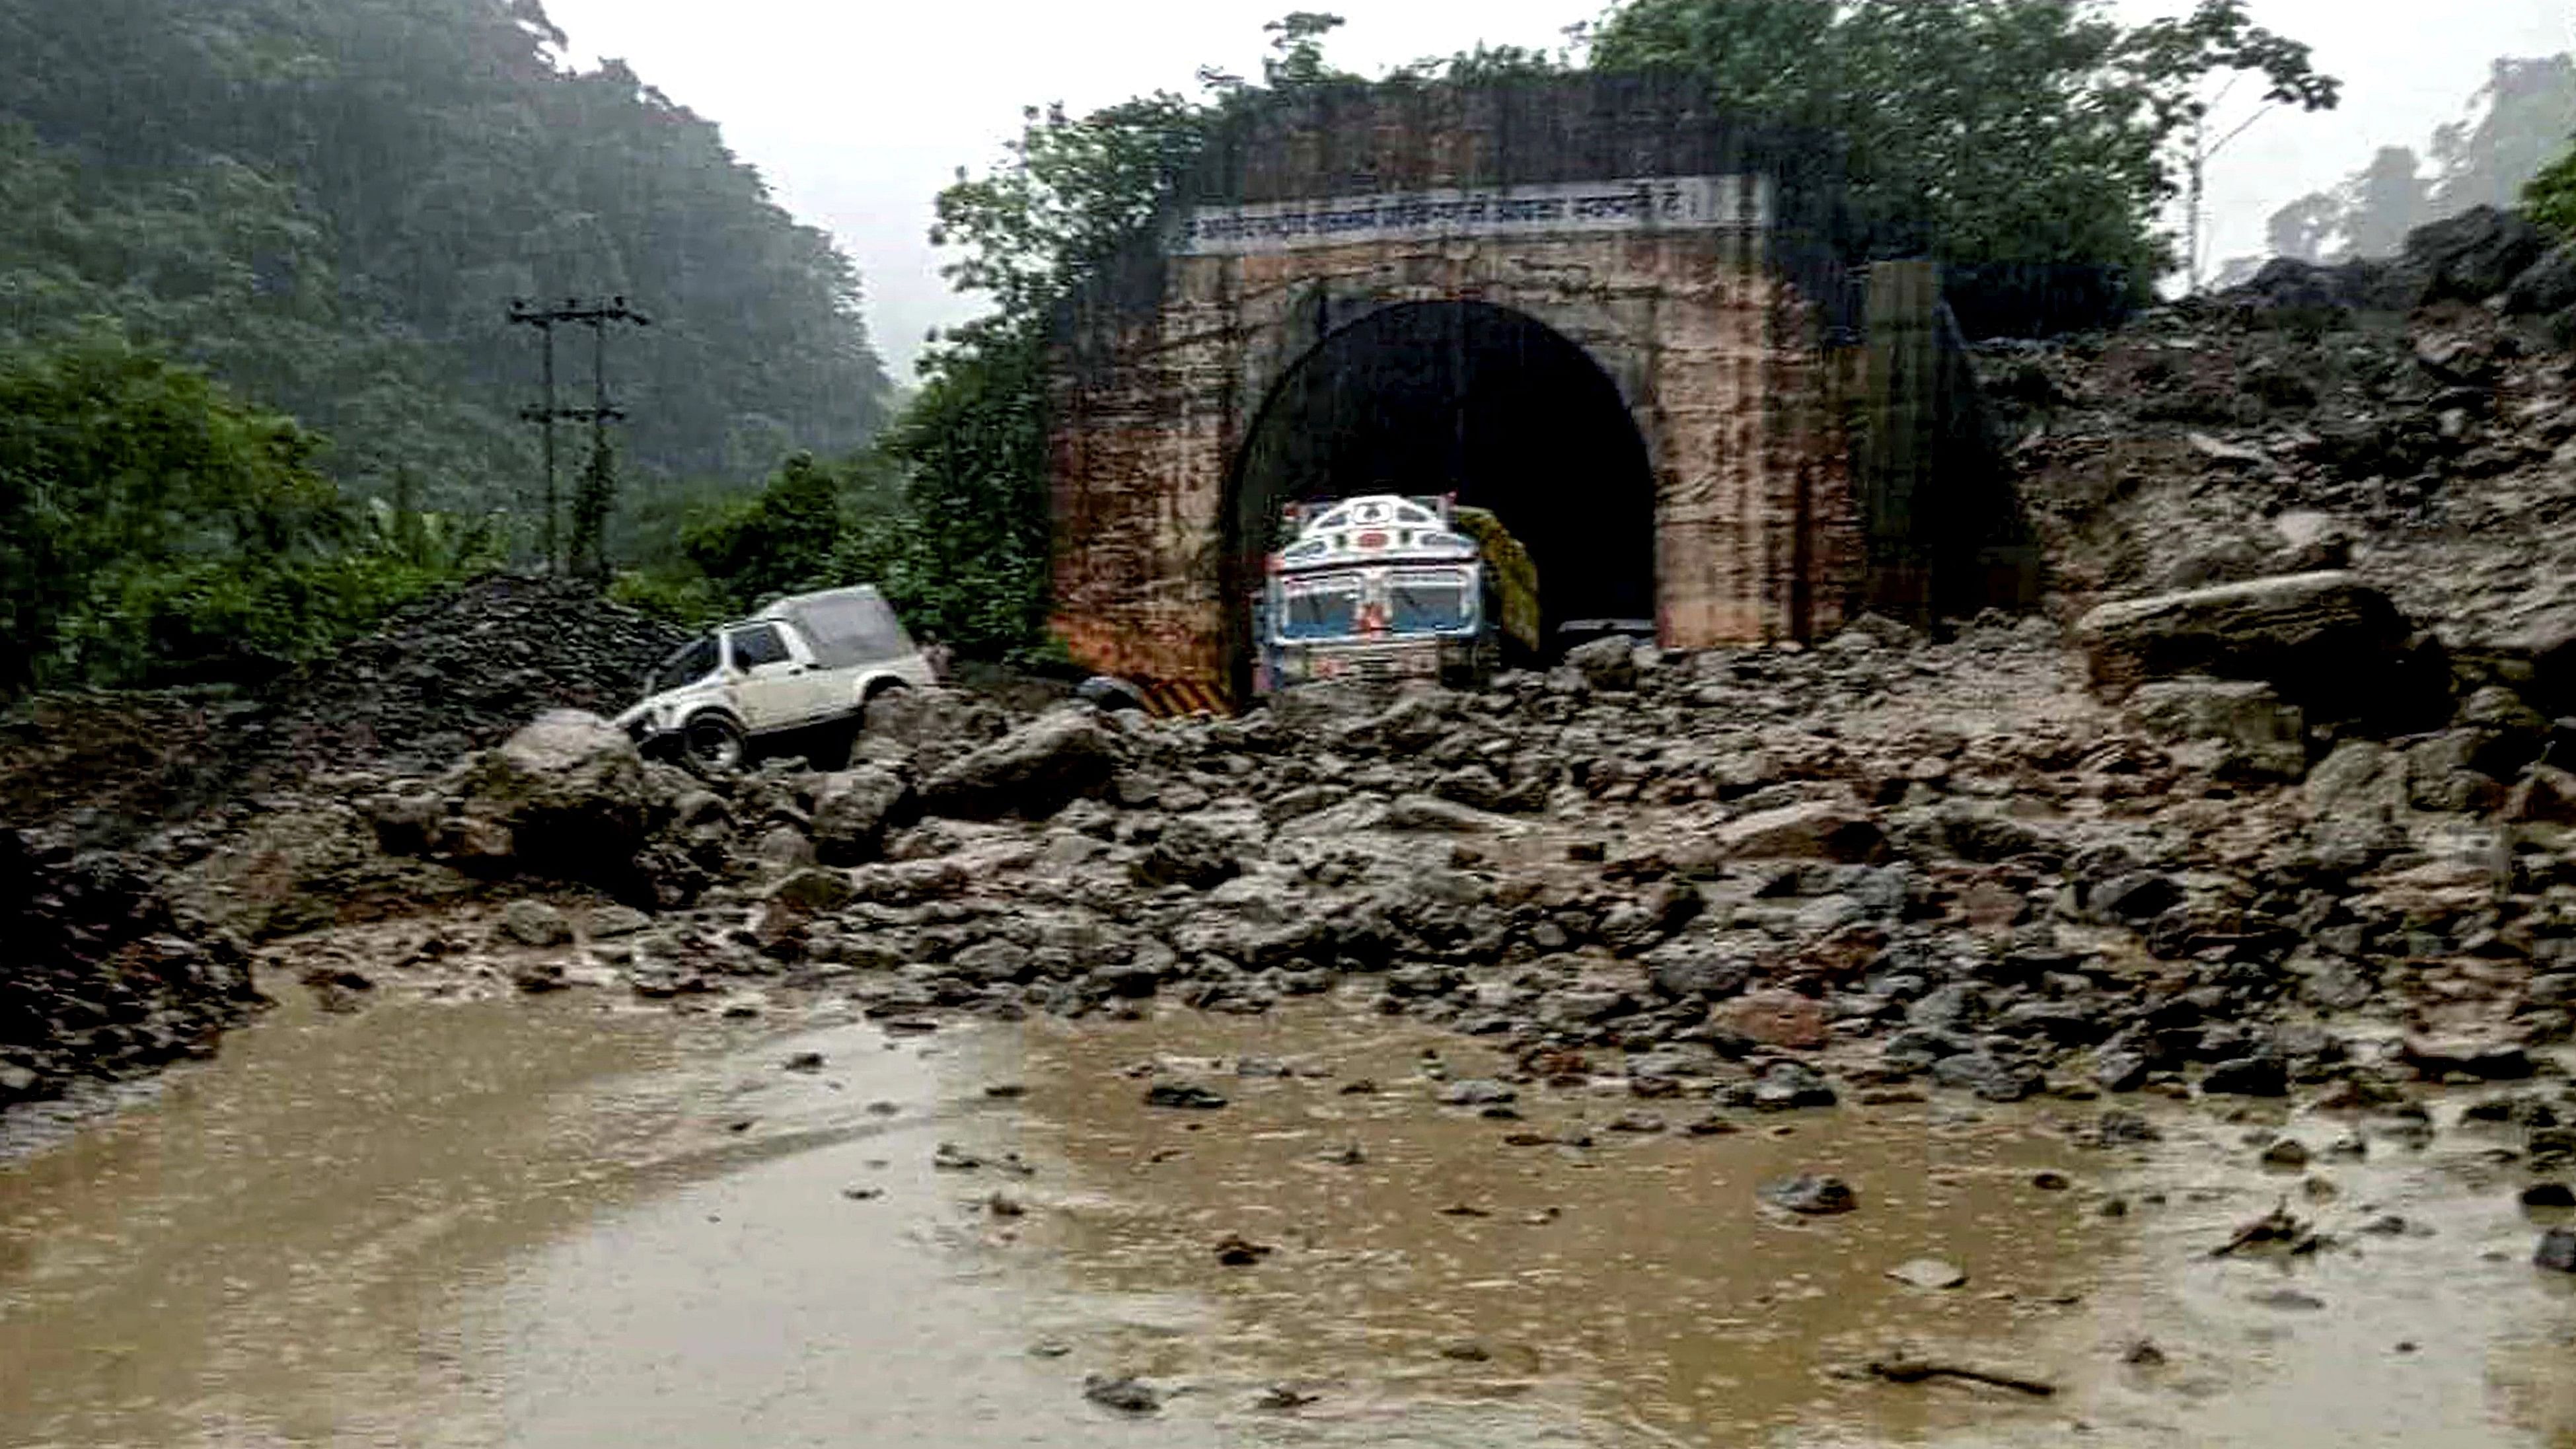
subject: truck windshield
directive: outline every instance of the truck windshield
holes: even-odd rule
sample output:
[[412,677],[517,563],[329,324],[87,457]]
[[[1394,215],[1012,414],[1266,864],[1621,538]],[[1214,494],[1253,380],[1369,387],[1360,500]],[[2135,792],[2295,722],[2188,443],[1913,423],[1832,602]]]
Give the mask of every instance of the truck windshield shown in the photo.
[[1279,629],[1284,638],[1301,639],[1344,637],[1354,633],[1356,612],[1361,594],[1360,581],[1354,576],[1291,580],[1285,586]]
[[1400,574],[1390,582],[1388,597],[1390,631],[1401,634],[1453,630],[1466,627],[1470,622],[1471,598],[1467,576],[1454,573]]
[[719,659],[717,640],[711,635],[694,640],[669,656],[655,671],[650,681],[649,693],[660,694],[685,687],[707,676],[716,669]]

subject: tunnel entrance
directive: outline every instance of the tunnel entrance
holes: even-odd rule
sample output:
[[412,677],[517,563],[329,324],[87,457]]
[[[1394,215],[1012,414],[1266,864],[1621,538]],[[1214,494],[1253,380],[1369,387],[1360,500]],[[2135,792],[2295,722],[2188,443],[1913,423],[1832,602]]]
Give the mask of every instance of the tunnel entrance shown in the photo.
[[1274,386],[1238,455],[1227,522],[1229,641],[1236,696],[1248,692],[1252,653],[1251,599],[1263,580],[1263,559],[1276,546],[1283,505],[1383,492],[1413,495],[1455,494],[1460,503],[1489,510],[1527,548],[1537,572],[1547,653],[1561,649],[1567,623],[1656,619],[1655,484],[1645,444],[1614,382],[1577,344],[1525,314],[1478,302],[1427,302],[1389,306],[1327,336]]

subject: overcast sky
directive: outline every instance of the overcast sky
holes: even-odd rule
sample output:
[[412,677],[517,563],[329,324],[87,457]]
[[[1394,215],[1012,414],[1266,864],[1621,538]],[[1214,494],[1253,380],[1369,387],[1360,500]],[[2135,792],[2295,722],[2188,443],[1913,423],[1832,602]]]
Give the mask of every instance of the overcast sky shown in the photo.
[[[948,291],[926,238],[932,197],[961,164],[982,169],[1018,129],[1022,106],[1055,100],[1088,109],[1159,88],[1190,90],[1201,65],[1257,76],[1266,21],[1295,8],[1328,8],[1348,18],[1327,51],[1337,65],[1364,73],[1482,41],[1555,49],[1565,25],[1597,13],[1589,0],[1233,0],[728,0],[545,0],[580,61],[622,56],[651,84],[722,125],[732,148],[764,173],[788,209],[833,233],[863,271],[876,343],[905,380],[924,331],[982,310]],[[2458,116],[2497,55],[2546,55],[2576,47],[2576,5],[2563,0],[2251,0],[2258,21],[2315,45],[2319,66],[2347,82],[2343,108],[2320,116],[2277,114],[2259,123],[2214,168],[2215,259],[2259,250],[2270,210],[2356,170],[2381,143],[2423,146],[2433,126]],[[2116,0],[2125,17],[2138,20],[2187,8],[2186,0]]]

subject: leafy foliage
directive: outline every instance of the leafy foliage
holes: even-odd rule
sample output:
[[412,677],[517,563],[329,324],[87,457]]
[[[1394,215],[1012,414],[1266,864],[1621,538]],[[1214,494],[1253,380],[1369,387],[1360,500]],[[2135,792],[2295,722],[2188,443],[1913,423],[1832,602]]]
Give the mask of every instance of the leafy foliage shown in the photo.
[[2189,136],[2210,115],[2203,82],[2219,72],[2248,72],[2264,82],[2267,100],[2319,110],[2337,103],[2338,83],[2313,71],[2307,47],[2251,24],[2242,0],[2203,0],[2186,16],[2126,29],[2086,0],[1630,0],[1607,15],[1593,44],[1598,69],[1684,68],[1710,78],[1723,99],[1749,111],[1841,135],[1847,142],[1854,218],[1872,255],[1930,254],[1964,263],[2085,261],[2127,265],[2141,286],[2173,264],[2171,248],[2155,227],[2159,210],[2176,192]]
[[2527,187],[2524,194],[2526,208],[2534,221],[2566,240],[2576,240],[2576,151],[2570,151],[2541,172]]
[[[938,197],[935,242],[962,249],[944,272],[960,290],[990,295],[995,311],[953,332],[923,360],[923,390],[882,441],[882,456],[905,469],[905,521],[861,530],[842,561],[852,569],[871,568],[906,615],[964,649],[993,655],[1031,646],[1042,637],[1050,543],[1047,509],[1044,361],[1051,318],[1081,278],[1104,264],[1151,222],[1174,180],[1196,156],[1222,107],[1159,92],[1078,119],[1060,107],[1031,110],[1003,165],[986,177],[961,177]],[[1327,76],[1315,39],[1338,20],[1301,14],[1277,25],[1272,75]]]
[[570,504],[569,562],[576,576],[604,582],[609,573],[606,545],[606,530],[618,490],[615,444],[603,435],[595,441]]
[[337,440],[315,466],[372,494],[409,467],[438,507],[477,514],[527,498],[536,450],[515,412],[534,388],[533,340],[501,319],[509,297],[626,294],[662,325],[612,352],[617,399],[634,412],[625,462],[647,491],[686,477],[759,477],[796,446],[838,452],[861,446],[885,420],[891,391],[862,328],[857,274],[821,232],[795,224],[707,123],[614,62],[576,75],[555,60],[563,40],[533,0],[0,0],[0,344],[56,342],[103,316]]
[[691,564],[713,585],[714,602],[735,614],[751,612],[765,600],[828,580],[852,517],[841,498],[843,478],[807,454],[791,459],[759,495],[726,508],[682,532],[682,550]]
[[492,533],[381,505],[363,519],[344,506],[335,486],[311,466],[321,441],[288,418],[243,404],[200,372],[150,355],[111,333],[45,352],[0,352],[0,632],[14,647],[0,655],[0,695],[38,686],[232,675],[305,656],[402,600],[489,561]]

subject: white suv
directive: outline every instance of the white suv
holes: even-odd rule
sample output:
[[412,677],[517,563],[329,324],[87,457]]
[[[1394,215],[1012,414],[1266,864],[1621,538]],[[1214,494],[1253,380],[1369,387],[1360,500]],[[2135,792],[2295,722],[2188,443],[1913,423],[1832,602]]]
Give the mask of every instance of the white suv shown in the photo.
[[616,720],[648,754],[672,755],[694,770],[720,772],[737,768],[753,755],[801,752],[822,764],[845,752],[870,701],[891,689],[935,684],[935,671],[876,588],[859,586],[783,599],[754,616],[696,638],[667,657],[649,676],[646,698]]

